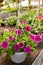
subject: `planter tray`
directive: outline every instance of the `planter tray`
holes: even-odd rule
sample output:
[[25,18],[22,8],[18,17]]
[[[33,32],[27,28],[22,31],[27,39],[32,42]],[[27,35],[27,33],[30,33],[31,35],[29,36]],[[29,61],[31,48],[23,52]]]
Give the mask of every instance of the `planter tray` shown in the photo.
[[[0,65],[34,65],[34,63],[37,58],[40,54],[40,53],[43,48],[43,42],[41,42],[37,47],[35,51],[31,54],[31,56],[26,58],[26,59],[23,63],[19,64],[17,64],[11,61],[12,60],[7,60],[4,58],[6,54],[0,55]],[[2,60],[3,60],[3,61],[2,62]]]

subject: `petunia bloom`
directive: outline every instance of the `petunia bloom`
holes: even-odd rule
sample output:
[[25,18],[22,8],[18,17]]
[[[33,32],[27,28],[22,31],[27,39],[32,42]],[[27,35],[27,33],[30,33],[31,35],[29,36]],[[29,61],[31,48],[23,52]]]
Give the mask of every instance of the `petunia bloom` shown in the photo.
[[24,51],[26,54],[30,54],[32,49],[31,48],[30,46],[26,46],[24,49]]
[[15,41],[15,37],[11,36],[9,36],[9,38],[12,42]]
[[19,22],[22,24],[26,24],[26,21],[22,20]]
[[26,26],[25,29],[28,33],[31,29],[31,27],[30,26]]
[[36,18],[38,19],[42,19],[43,21],[43,16],[39,15],[37,15]]
[[41,16],[42,21],[43,20],[43,16]]
[[39,15],[36,16],[37,19],[41,19],[41,16]]
[[19,44],[19,48],[23,48],[24,46],[24,42],[20,42]]
[[14,50],[17,51],[19,51],[19,45],[17,44],[14,45]]
[[19,35],[23,32],[19,29],[17,29],[16,32],[17,35]]
[[35,38],[35,42],[39,43],[40,41],[41,43],[42,37],[40,35],[36,35]]
[[34,41],[35,40],[35,36],[36,35],[32,34],[30,35],[30,39]]
[[8,40],[7,42],[6,40],[2,42],[1,46],[3,49],[7,49],[9,45]]

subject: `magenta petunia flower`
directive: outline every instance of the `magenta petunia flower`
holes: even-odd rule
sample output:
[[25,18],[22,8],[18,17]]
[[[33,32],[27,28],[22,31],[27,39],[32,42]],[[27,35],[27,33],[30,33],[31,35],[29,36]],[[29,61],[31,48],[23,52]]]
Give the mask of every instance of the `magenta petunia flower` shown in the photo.
[[41,42],[42,38],[40,35],[36,35],[35,37],[35,41],[38,43]]
[[7,42],[6,40],[2,42],[1,46],[3,49],[7,49],[9,45],[8,40]]
[[26,46],[24,49],[24,52],[27,54],[29,54],[31,51],[32,50],[30,46]]
[[31,27],[30,26],[26,26],[25,29],[28,33],[31,29]]
[[35,36],[36,35],[32,34],[30,35],[30,39],[34,41],[35,40]]
[[19,51],[19,45],[17,44],[14,45],[14,50],[17,51]]
[[17,35],[19,35],[23,32],[19,29],[17,29],[16,32]]
[[36,16],[37,19],[41,19],[41,16],[39,15]]
[[26,24],[26,21],[22,20],[19,22],[22,24]]
[[12,42],[15,41],[15,37],[11,36],[9,36],[9,38]]
[[20,42],[19,44],[19,48],[23,48],[24,46],[24,42]]

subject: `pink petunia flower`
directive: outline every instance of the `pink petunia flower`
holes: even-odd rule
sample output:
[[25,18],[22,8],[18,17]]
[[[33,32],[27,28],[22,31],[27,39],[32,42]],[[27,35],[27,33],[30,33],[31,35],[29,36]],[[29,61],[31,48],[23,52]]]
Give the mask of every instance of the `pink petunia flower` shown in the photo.
[[24,49],[24,52],[27,54],[29,54],[31,51],[32,50],[30,46],[26,46]]
[[43,16],[41,16],[42,21],[43,20]]
[[42,19],[43,21],[43,14],[42,16],[38,15],[35,17],[38,19]]
[[24,42],[20,42],[19,44],[19,48],[23,48],[24,46]]
[[37,19],[41,19],[41,16],[39,15],[36,16]]
[[22,24],[26,24],[26,21],[22,20],[19,22]]
[[9,36],[9,38],[12,42],[15,41],[15,37],[11,36]]
[[35,40],[35,36],[36,35],[32,34],[30,35],[30,39],[34,41]]
[[40,41],[41,43],[42,37],[40,35],[36,35],[35,38],[35,42],[39,43]]
[[16,32],[17,35],[19,35],[23,32],[19,29],[17,29]]
[[17,44],[14,45],[14,50],[17,51],[19,51],[19,45]]
[[8,40],[7,42],[6,40],[2,42],[1,46],[3,49],[7,49],[9,45]]
[[30,26],[26,26],[25,29],[28,33],[31,29],[31,27]]

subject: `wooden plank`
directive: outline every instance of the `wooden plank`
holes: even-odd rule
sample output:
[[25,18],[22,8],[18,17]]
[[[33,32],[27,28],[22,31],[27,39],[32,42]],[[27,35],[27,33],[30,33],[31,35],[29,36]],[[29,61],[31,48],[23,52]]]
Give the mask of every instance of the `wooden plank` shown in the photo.
[[33,65],[43,65],[43,48],[40,53],[32,64]]

